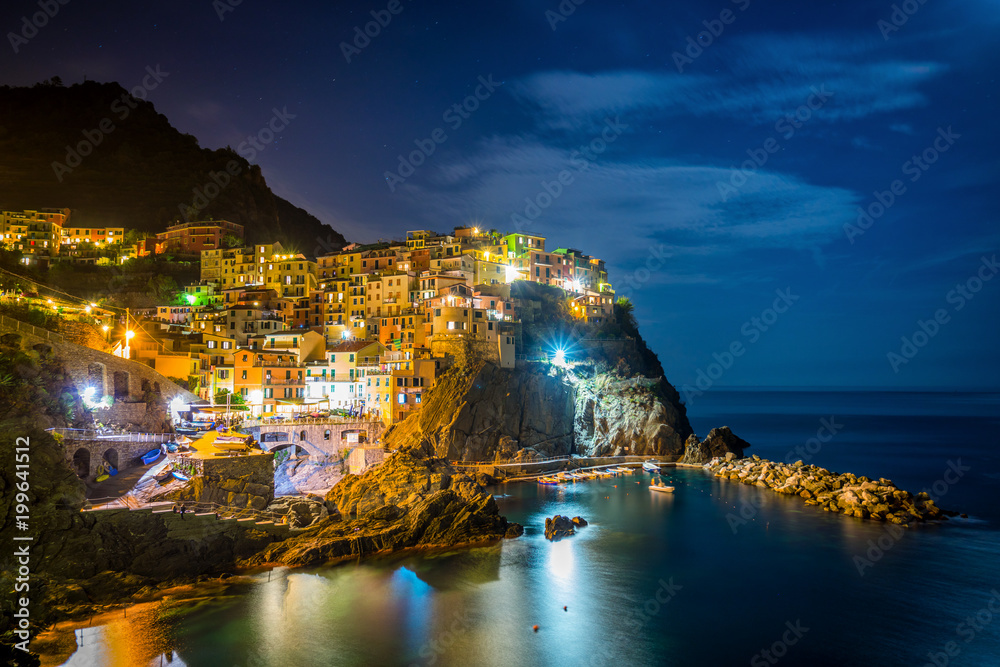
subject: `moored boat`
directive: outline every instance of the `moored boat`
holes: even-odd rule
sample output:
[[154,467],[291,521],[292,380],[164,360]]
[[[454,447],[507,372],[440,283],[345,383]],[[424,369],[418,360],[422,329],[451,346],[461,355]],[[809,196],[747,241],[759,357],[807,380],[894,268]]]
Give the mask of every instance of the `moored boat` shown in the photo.
[[180,481],[189,481],[189,477],[177,471],[173,471],[171,474],[174,478]]
[[659,485],[654,484],[649,487],[650,491],[666,493],[673,493],[675,489],[675,486]]
[[646,461],[641,465],[644,471],[657,473],[660,472],[660,467],[653,461]]
[[153,463],[160,457],[161,453],[161,449],[154,449],[142,455],[141,458],[143,465],[149,465]]

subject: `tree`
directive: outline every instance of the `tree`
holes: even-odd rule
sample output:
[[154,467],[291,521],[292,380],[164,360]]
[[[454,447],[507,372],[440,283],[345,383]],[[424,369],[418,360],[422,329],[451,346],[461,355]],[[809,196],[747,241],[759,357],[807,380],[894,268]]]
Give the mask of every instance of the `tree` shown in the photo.
[[166,276],[162,275],[155,275],[147,282],[147,288],[151,294],[155,296],[159,302],[169,303],[174,301],[179,290],[176,280],[170,276]]
[[222,246],[225,248],[236,248],[242,246],[243,242],[240,238],[233,234],[225,234],[222,240]]
[[617,323],[630,332],[636,331],[638,326],[634,316],[634,304],[628,298],[623,296],[618,298],[614,305],[614,315]]
[[241,394],[232,393],[226,389],[220,389],[214,396],[214,403],[217,405],[225,405],[227,404],[234,407],[244,405],[244,400]]

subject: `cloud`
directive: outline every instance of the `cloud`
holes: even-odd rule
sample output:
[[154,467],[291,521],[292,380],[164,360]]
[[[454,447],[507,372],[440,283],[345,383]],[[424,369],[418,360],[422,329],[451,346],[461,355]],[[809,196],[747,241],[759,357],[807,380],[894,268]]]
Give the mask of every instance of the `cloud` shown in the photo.
[[[808,249],[842,236],[842,223],[853,218],[856,195],[840,188],[813,185],[791,175],[762,171],[753,174],[736,194],[723,201],[717,184],[730,181],[731,170],[669,159],[622,160],[599,156],[583,171],[570,151],[528,139],[495,136],[462,161],[435,169],[426,185],[409,183],[398,192],[407,199],[411,209],[425,211],[429,223],[443,219],[461,221],[484,218],[491,227],[516,230],[518,215],[529,221],[522,229],[554,238],[560,246],[575,246],[622,266],[644,258],[652,244],[658,244],[683,270],[662,278],[672,283],[706,282],[702,261],[748,250],[781,248]],[[572,182],[558,184],[560,172],[571,174]],[[533,205],[541,213],[533,217]]]
[[872,46],[830,39],[767,35],[735,40],[731,46],[718,45],[712,53],[720,58],[724,66],[712,71],[707,65],[702,73],[693,69],[682,74],[671,71],[618,70],[589,73],[561,70],[536,72],[512,84],[511,93],[524,104],[538,111],[541,126],[557,130],[583,129],[607,115],[658,116],[692,115],[698,117],[715,116],[733,118],[752,124],[771,123],[806,103],[818,88],[834,93],[814,114],[827,122],[840,122],[927,105],[927,98],[918,89],[922,83],[948,70],[945,65],[933,62],[880,59]]

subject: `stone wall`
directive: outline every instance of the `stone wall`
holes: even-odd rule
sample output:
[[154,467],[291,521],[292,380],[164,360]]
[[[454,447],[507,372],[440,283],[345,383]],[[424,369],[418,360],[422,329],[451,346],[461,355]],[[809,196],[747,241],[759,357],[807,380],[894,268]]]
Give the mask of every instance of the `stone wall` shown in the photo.
[[80,478],[91,481],[96,477],[96,471],[105,458],[106,453],[110,455],[110,462],[120,471],[142,465],[140,456],[153,449],[159,448],[161,443],[148,440],[134,442],[106,439],[75,439],[67,438],[63,441],[67,461]]
[[18,322],[7,317],[0,321],[0,330],[17,331],[24,339],[32,344],[41,342],[51,347],[55,355],[60,358],[81,394],[89,387],[93,387],[97,396],[110,395],[121,401],[142,399],[147,391],[161,396],[168,403],[178,396],[186,402],[198,400],[196,395],[177,385],[147,365],[118,357],[68,341],[62,336],[20,323],[20,330],[10,323]]
[[[264,450],[274,451],[294,445],[300,447],[311,456],[336,460],[344,458],[346,452],[364,442],[371,443],[380,442],[385,426],[381,421],[359,421],[346,423],[338,422],[297,424],[293,422],[280,424],[266,424],[250,427],[250,432]],[[365,437],[363,442],[351,442],[348,435],[353,432],[363,432]]]
[[386,453],[382,447],[357,447],[351,451],[348,457],[349,472],[355,475],[359,475],[372,468],[379,466],[385,461]]

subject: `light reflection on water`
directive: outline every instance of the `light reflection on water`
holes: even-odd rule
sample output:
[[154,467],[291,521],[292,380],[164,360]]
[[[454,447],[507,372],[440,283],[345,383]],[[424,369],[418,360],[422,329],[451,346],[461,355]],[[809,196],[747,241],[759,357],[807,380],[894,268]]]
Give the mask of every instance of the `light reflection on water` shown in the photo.
[[[855,415],[813,461],[832,469],[887,476],[915,491],[939,478],[949,458],[959,457],[974,469],[950,490],[943,504],[970,512],[972,519],[910,529],[887,543],[885,525],[837,516],[803,504],[801,499],[713,478],[698,470],[674,469],[665,477],[678,488],[674,495],[650,493],[648,475],[572,483],[558,488],[524,484],[501,487],[498,505],[509,518],[525,525],[525,536],[493,547],[307,570],[278,570],[261,576],[242,594],[192,605],[184,614],[138,616],[89,631],[68,665],[156,665],[168,648],[176,651],[173,664],[206,667],[290,665],[559,665],[614,664],[715,665],[748,664],[756,653],[780,638],[788,622],[799,620],[810,630],[781,660],[780,665],[923,664],[948,641],[960,641],[955,626],[982,608],[1000,585],[1000,518],[995,501],[1000,470],[994,401],[919,398],[938,407],[927,417],[866,415],[872,395],[807,396],[798,406],[776,405],[790,397],[737,395],[733,404],[753,403],[743,411],[721,404],[717,414],[730,414],[735,431],[755,443],[755,451],[777,459],[815,433],[819,416]],[[1000,616],[961,649],[959,664],[995,664],[1000,651]],[[544,518],[557,514],[584,517],[592,524],[560,542],[550,543],[542,537]],[[907,396],[874,397],[888,415],[911,415]],[[682,586],[670,603],[658,607],[654,598],[662,580]],[[859,575],[857,557],[873,562]],[[875,552],[880,537],[889,547]]]
[[[564,488],[508,487],[501,511],[529,526],[524,537],[494,547],[311,570],[277,570],[260,576],[244,595],[207,602],[169,620],[157,620],[156,608],[95,631],[67,665],[155,665],[168,647],[177,651],[172,664],[209,667],[284,665],[736,664],[748,662],[757,651],[779,638],[786,622],[801,619],[810,631],[781,664],[851,664],[859,654],[885,664],[914,663],[953,634],[954,622],[979,608],[981,593],[996,585],[998,533],[973,524],[908,529],[862,577],[853,560],[885,532],[885,525],[839,517],[806,506],[799,500],[715,479],[697,470],[675,470],[668,476],[678,488],[673,496],[648,492],[648,476],[576,483]],[[573,536],[550,544],[541,534],[545,517],[557,513],[584,516],[592,523]],[[997,634],[985,633],[965,650],[966,656],[986,655],[1000,647]],[[662,607],[652,603],[661,581],[672,580],[683,587],[674,599]],[[757,513],[734,531],[727,518],[747,505]],[[878,625],[879,633],[857,634],[854,629]],[[916,613],[932,603],[935,614]]]

